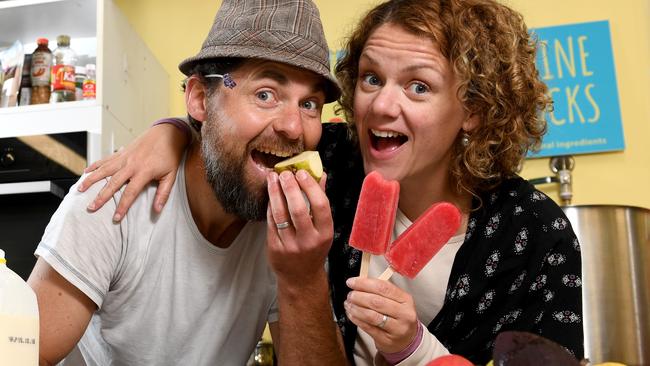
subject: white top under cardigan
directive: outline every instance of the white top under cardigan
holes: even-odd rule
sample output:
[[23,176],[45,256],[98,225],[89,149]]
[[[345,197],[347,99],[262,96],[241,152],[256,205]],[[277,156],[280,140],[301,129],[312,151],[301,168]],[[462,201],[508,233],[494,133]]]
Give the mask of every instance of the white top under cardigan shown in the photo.
[[[402,366],[417,365],[443,355],[450,354],[447,350],[432,334],[427,331],[426,327],[435,317],[442,307],[453,262],[456,254],[463,242],[465,237],[464,233],[450,239],[413,280],[404,277],[397,273],[393,274],[390,281],[413,296],[416,307],[418,318],[424,326],[424,331],[422,341],[420,345],[413,354],[398,364]],[[377,357],[377,363],[373,362],[377,351],[372,338],[362,330],[358,329],[354,352],[354,358],[357,365],[377,365],[384,364],[383,357]],[[375,278],[379,276],[389,265],[383,256],[372,255],[368,275]],[[413,223],[398,209],[393,232],[393,241]]]

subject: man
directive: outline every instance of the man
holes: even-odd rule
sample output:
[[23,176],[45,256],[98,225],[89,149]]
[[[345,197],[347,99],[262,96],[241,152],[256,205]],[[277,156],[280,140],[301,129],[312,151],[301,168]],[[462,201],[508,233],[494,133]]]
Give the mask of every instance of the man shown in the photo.
[[[72,188],[51,220],[35,253],[40,257],[28,281],[38,295],[41,324],[40,351],[42,365],[54,364],[65,358],[65,364],[112,365],[244,365],[268,321],[282,364],[302,364],[301,356],[286,346],[303,342],[300,336],[315,332],[338,332],[331,318],[302,321],[313,313],[328,314],[327,280],[323,268],[315,268],[310,279],[292,277],[291,267],[297,258],[275,255],[267,261],[266,234],[271,231],[275,245],[281,245],[286,225],[267,224],[267,178],[276,204],[284,196],[289,209],[296,207],[296,196],[304,206],[301,191],[312,201],[313,229],[330,233],[323,241],[331,241],[331,216],[321,186],[303,174],[269,173],[276,162],[306,149],[315,149],[321,134],[321,106],[336,99],[339,91],[329,72],[328,53],[317,8],[309,1],[254,1],[224,0],[199,54],[180,63],[179,68],[188,78],[184,86],[188,116],[199,127],[201,137],[188,148],[167,204],[169,209],[159,214],[150,211],[156,188],[151,186],[138,196],[129,213],[119,223],[111,220],[120,192],[102,209],[93,214],[83,211],[100,189],[96,186],[81,194]],[[321,344],[310,357],[318,364],[342,363],[339,344]],[[311,288],[322,295],[296,303],[295,295]],[[310,329],[310,324],[317,324],[319,329]]]

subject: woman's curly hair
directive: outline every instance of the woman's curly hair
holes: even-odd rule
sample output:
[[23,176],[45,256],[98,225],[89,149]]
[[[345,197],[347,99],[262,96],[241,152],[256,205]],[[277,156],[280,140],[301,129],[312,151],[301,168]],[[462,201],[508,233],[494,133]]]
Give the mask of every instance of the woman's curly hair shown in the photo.
[[449,62],[460,84],[457,93],[466,110],[479,118],[479,125],[470,132],[469,145],[463,146],[460,133],[455,144],[450,170],[451,183],[461,191],[466,191],[475,196],[497,185],[504,179],[515,175],[521,162],[529,151],[538,149],[546,129],[543,112],[551,108],[551,100],[547,94],[547,87],[540,79],[535,63],[537,41],[529,35],[521,14],[493,0],[393,0],[382,4],[371,10],[362,20],[347,40],[344,55],[337,64],[335,73],[343,89],[338,112],[342,111],[354,134],[354,116],[353,109],[355,88],[358,80],[358,63],[366,41],[376,28],[387,23],[398,25],[415,35],[430,38]]

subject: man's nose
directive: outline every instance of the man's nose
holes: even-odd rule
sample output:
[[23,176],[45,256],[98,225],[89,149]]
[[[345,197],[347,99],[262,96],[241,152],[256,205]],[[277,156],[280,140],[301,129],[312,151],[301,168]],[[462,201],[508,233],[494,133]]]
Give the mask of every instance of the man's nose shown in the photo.
[[303,134],[303,117],[299,106],[284,108],[283,113],[276,118],[273,127],[276,132],[283,135],[290,140],[297,140],[301,138]]

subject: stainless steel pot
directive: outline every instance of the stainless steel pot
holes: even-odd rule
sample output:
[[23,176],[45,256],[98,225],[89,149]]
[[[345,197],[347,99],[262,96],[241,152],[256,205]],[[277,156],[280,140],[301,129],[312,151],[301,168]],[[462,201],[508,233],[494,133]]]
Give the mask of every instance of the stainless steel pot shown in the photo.
[[563,208],[581,244],[582,257],[583,303],[583,316],[585,336],[585,355],[594,363],[613,361],[623,362],[628,365],[650,365],[650,210],[636,207],[602,205],[564,206]]

